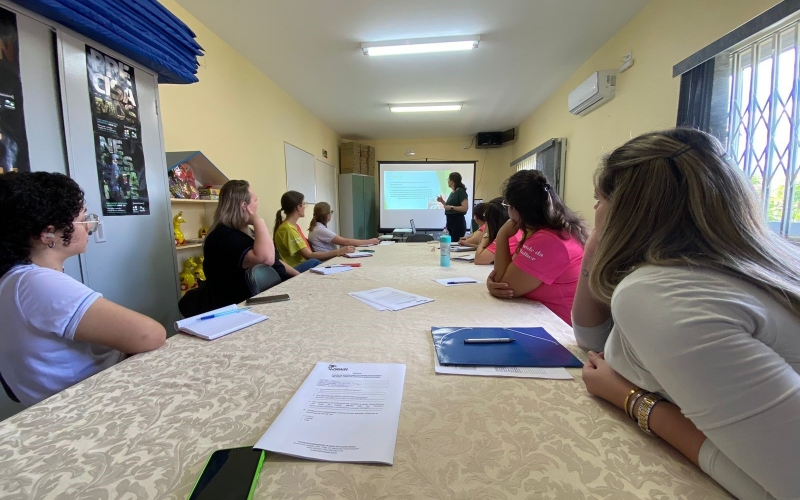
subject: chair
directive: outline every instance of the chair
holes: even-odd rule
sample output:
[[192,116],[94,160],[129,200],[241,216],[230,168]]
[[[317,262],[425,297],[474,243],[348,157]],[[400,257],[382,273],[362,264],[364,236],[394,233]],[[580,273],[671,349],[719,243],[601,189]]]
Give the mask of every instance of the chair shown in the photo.
[[281,279],[277,272],[272,267],[265,264],[261,264],[250,267],[246,272],[246,277],[251,296],[254,296],[281,283]]
[[408,236],[406,242],[411,243],[435,241],[432,235],[424,233],[415,233],[417,234],[412,234]]
[[0,374],[0,383],[2,386],[7,396],[14,402],[19,403],[20,401],[13,392],[6,382],[2,376],[2,374]]

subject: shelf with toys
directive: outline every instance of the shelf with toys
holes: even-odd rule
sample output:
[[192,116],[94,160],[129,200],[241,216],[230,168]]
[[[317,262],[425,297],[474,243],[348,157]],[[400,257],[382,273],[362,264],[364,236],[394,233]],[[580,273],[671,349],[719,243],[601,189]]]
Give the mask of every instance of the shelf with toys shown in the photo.
[[200,197],[218,198],[219,189],[228,179],[200,151],[166,153],[171,200],[172,218],[172,230],[176,247],[176,278],[180,284],[181,296],[187,291],[198,286],[200,280],[204,280],[202,247],[204,239],[212,222],[218,203],[218,199],[201,199]]

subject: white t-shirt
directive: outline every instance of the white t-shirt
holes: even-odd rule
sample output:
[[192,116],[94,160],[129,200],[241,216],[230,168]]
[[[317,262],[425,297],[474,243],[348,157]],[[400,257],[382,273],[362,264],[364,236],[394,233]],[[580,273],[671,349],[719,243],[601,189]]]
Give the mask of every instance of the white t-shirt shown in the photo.
[[620,283],[614,292],[611,305],[612,321],[593,329],[574,326],[579,345],[596,350],[605,350],[605,358],[613,369],[637,386],[659,393],[676,404],[707,438],[700,452],[700,467],[738,498],[800,498],[800,357],[800,320],[763,290],[745,281],[720,272],[684,267],[645,266],[633,272]]
[[111,366],[123,359],[125,355],[108,347],[74,340],[75,331],[86,311],[101,295],[63,273],[33,265],[20,265],[12,268],[0,280],[0,358],[0,373],[21,403],[30,406]]
[[339,246],[333,244],[332,241],[336,234],[318,221],[315,226],[308,236],[308,241],[315,252],[335,251]]

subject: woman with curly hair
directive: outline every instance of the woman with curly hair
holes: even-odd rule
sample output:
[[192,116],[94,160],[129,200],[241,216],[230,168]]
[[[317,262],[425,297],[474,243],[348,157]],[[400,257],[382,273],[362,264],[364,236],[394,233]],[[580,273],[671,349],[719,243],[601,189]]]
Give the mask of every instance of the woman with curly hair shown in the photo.
[[85,251],[90,233],[96,229],[98,217],[85,212],[83,191],[73,180],[61,174],[42,172],[12,173],[0,175],[0,210],[5,220],[0,248],[0,333],[3,347],[0,351],[0,378],[8,394],[28,407],[121,361],[127,355],[153,350],[163,345],[166,337],[165,329],[152,319],[109,301],[63,272],[64,260]]

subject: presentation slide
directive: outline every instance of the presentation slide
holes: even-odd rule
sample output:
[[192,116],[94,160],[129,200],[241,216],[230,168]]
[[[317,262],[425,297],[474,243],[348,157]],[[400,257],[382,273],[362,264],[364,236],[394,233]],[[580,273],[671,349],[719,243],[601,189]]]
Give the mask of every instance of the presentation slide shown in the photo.
[[446,221],[443,204],[437,201],[437,197],[441,196],[446,200],[452,191],[448,186],[448,178],[451,172],[459,172],[467,189],[469,210],[466,215],[468,228],[471,221],[474,192],[475,162],[455,163],[412,162],[393,163],[379,162],[380,188],[380,229],[410,228],[411,218],[419,230],[440,230],[445,227]]

